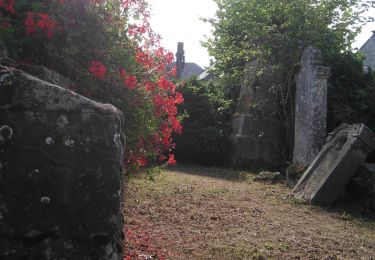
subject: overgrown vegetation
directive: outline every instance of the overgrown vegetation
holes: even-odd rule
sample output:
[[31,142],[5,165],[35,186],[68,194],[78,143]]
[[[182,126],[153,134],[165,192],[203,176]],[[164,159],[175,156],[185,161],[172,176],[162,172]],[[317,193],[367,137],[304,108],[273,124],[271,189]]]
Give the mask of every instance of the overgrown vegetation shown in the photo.
[[176,136],[176,156],[179,161],[209,165],[222,165],[227,161],[226,159],[230,152],[230,144],[229,140],[231,132],[231,119],[233,103],[226,97],[223,90],[217,81],[203,82],[193,78],[186,82],[185,87],[181,90],[184,97],[184,103],[179,106],[180,113],[188,116],[184,120],[184,131],[182,135]]
[[[214,0],[218,5],[217,17],[209,21],[214,28],[213,37],[204,44],[217,62],[215,67],[227,83],[223,88],[232,89],[232,93],[238,93],[233,87],[238,89],[241,84],[244,65],[255,58],[267,61],[278,83],[269,90],[274,94],[277,104],[281,107],[276,112],[280,121],[284,125],[285,146],[291,155],[293,148],[294,110],[294,78],[299,69],[300,59],[302,53],[305,48],[311,45],[319,48],[327,60],[327,65],[334,65],[335,59],[340,56],[342,60],[349,59],[340,54],[350,52],[352,42],[363,24],[374,19],[362,15],[365,10],[375,6],[375,1],[361,0],[348,1],[344,0],[333,1],[329,0],[288,0],[282,1],[260,0]],[[369,97],[366,93],[371,86],[371,81],[364,83],[365,75],[362,81],[355,83],[359,87],[349,95],[355,95],[358,102],[350,107],[361,113],[366,110],[363,105]],[[336,74],[334,82],[330,89],[334,89],[330,101],[336,102],[338,96],[347,95],[350,90],[344,92],[347,94],[340,94],[339,79],[340,75]],[[337,111],[344,108],[337,109],[341,103],[331,104]],[[338,73],[340,69],[334,67],[334,73]],[[360,110],[355,106],[361,106]]]
[[71,79],[76,83],[71,90],[98,101],[113,104],[122,111],[126,119],[124,131],[127,139],[127,146],[125,160],[128,170],[136,171],[150,160],[167,161],[174,164],[173,151],[174,145],[171,138],[172,132],[179,133],[183,130],[178,118],[176,105],[183,101],[182,94],[176,91],[176,86],[171,80],[175,71],[166,69],[173,61],[174,55],[165,51],[159,44],[160,37],[151,30],[149,21],[150,13],[147,3],[143,0],[38,0],[32,1],[24,0],[10,1],[0,1],[0,39],[9,47],[11,56],[17,63],[32,63],[46,66]]
[[375,99],[375,74],[372,70],[366,71],[363,68],[363,57],[361,57],[360,53],[356,54],[350,53],[340,54],[329,61],[332,68],[332,74],[329,80],[328,89],[328,130],[331,130],[338,125],[342,123],[347,123],[351,124],[356,123],[364,123],[375,132],[375,107],[374,103]]

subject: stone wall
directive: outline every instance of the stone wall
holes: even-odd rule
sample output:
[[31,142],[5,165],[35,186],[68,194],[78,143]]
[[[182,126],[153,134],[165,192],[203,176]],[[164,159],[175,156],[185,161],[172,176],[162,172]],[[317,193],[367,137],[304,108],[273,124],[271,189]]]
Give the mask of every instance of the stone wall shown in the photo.
[[121,127],[123,122],[121,112],[111,105],[95,102],[68,90],[41,80],[17,69],[0,66],[0,259],[121,259],[122,218],[120,214],[122,143]]

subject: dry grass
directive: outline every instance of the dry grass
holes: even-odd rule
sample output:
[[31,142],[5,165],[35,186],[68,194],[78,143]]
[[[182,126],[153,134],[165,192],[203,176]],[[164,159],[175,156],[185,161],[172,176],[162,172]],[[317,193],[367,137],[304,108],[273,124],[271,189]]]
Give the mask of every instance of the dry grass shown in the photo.
[[339,211],[332,212],[316,207],[295,203],[287,194],[291,191],[282,185],[271,185],[253,182],[251,174],[228,170],[188,167],[181,167],[165,171],[155,177],[155,181],[151,181],[143,175],[130,179],[127,184],[124,201],[124,210],[126,230],[138,232],[140,241],[147,236],[147,242],[126,240],[126,254],[141,259],[167,258],[172,259],[265,259],[269,258],[286,259],[375,259],[375,221],[366,221]]

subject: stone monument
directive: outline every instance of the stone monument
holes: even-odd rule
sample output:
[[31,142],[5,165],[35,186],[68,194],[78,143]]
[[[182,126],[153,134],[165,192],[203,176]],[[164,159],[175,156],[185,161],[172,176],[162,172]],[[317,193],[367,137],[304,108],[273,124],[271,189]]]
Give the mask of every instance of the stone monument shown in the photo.
[[309,165],[321,149],[325,142],[326,134],[327,102],[327,81],[330,75],[330,68],[322,66],[323,61],[321,52],[317,48],[309,47],[303,52],[302,59],[302,68],[296,78],[295,113],[295,131],[293,157],[293,163],[305,166]]
[[232,135],[233,151],[232,164],[236,167],[244,167],[254,170],[269,170],[276,169],[282,164],[283,160],[281,153],[282,134],[282,126],[277,117],[276,111],[279,109],[275,100],[275,94],[271,91],[276,81],[271,69],[264,63],[258,60],[254,60],[246,64],[244,71],[244,81],[241,88],[237,109],[233,122],[233,131]]

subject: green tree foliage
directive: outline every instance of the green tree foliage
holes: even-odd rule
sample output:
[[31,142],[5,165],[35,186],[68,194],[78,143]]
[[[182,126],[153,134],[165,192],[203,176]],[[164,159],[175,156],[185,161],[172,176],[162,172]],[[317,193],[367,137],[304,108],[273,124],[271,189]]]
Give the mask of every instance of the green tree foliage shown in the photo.
[[348,123],[352,124],[357,123],[364,123],[375,132],[375,73],[371,70],[367,72],[363,70],[363,58],[358,54],[348,53],[344,53],[336,56],[330,63],[332,67],[332,74],[328,86],[328,130],[333,130],[333,128],[342,123]]
[[229,137],[232,131],[231,126],[232,102],[225,97],[220,86],[216,81],[204,82],[200,81],[195,78],[191,78],[181,90],[184,97],[184,102],[179,107],[179,112],[188,116],[183,120],[184,130],[182,135],[176,136],[176,148],[175,153],[178,161],[210,165],[223,165],[226,161],[226,159],[230,152],[230,146]]
[[251,60],[255,57],[262,58],[278,64],[283,64],[287,69],[291,65],[298,64],[301,53],[307,46],[313,45],[321,49],[325,55],[332,55],[349,49],[362,24],[369,20],[360,15],[371,6],[375,5],[375,1],[357,0],[319,0],[284,0],[280,1],[264,0],[214,0],[218,5],[217,18],[209,21],[214,28],[213,35],[205,44],[211,54],[216,60],[220,69],[236,79],[242,76],[242,70],[244,63]]
[[304,49],[311,45],[320,49],[325,57],[329,60],[344,52],[348,52],[355,37],[360,30],[361,26],[372,18],[364,17],[363,13],[370,8],[375,6],[375,1],[363,0],[285,0],[279,1],[267,0],[215,0],[218,6],[217,17],[209,21],[213,27],[213,36],[204,43],[210,53],[217,61],[216,67],[230,84],[226,88],[241,86],[244,64],[255,58],[268,61],[275,76],[280,83],[272,88],[279,105],[279,119],[284,125],[284,134],[286,138],[286,147],[292,152],[294,121],[294,78],[299,69],[300,58]]

